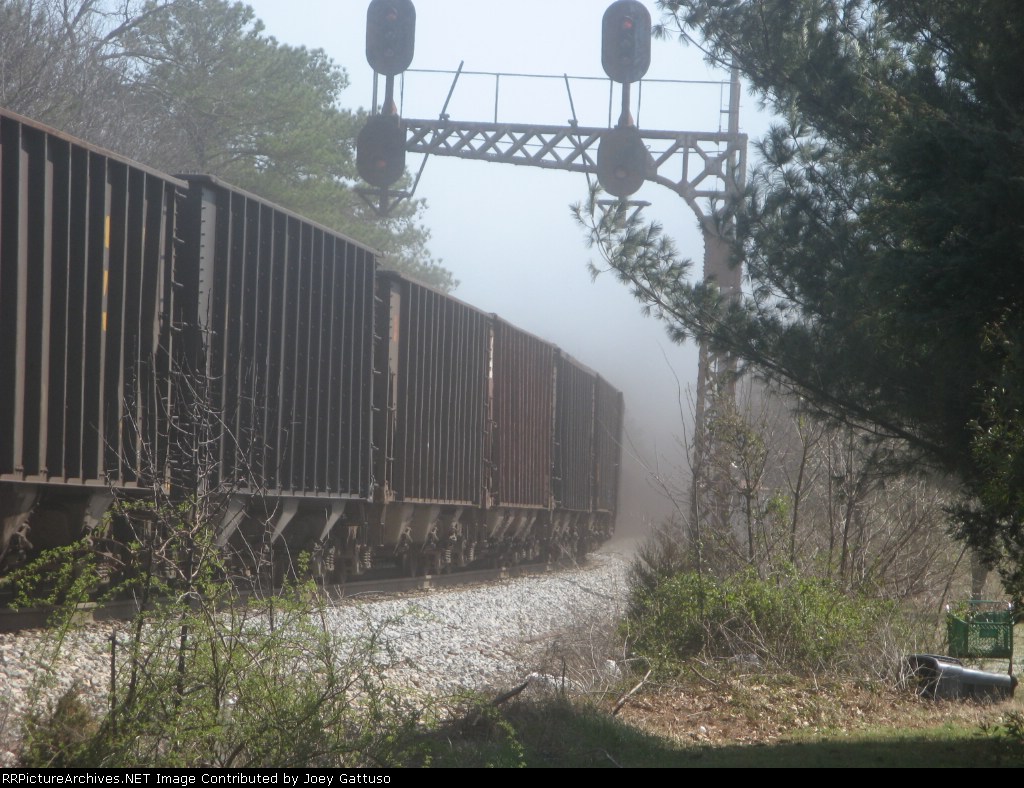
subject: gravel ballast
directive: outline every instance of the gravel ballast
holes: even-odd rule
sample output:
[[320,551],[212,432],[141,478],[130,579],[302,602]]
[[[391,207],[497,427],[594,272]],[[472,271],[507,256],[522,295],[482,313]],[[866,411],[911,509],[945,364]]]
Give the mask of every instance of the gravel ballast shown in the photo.
[[[396,660],[389,674],[398,686],[408,687],[435,697],[465,689],[506,686],[523,681],[536,667],[537,659],[553,638],[586,620],[613,621],[621,611],[625,602],[627,562],[623,555],[608,551],[593,556],[586,567],[512,579],[482,586],[448,589],[374,601],[348,602],[328,612],[328,623],[338,633],[369,632],[380,628]],[[50,636],[40,631],[0,634],[0,723],[7,722],[6,742],[0,745],[0,766],[13,764],[10,732],[27,707],[31,688],[43,659],[39,658]],[[102,699],[109,682],[111,625],[93,625],[73,634],[65,646],[63,664],[72,667],[59,672],[58,687],[65,688],[77,681],[91,694]]]

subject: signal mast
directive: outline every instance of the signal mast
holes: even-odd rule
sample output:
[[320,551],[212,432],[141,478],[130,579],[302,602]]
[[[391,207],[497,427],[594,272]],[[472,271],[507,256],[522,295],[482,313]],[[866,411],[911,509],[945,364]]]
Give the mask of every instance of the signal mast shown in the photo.
[[[731,241],[736,229],[732,211],[745,183],[747,137],[739,132],[739,80],[737,68],[731,70],[727,131],[709,132],[640,130],[630,112],[630,86],[642,80],[650,65],[652,24],[649,10],[638,0],[616,0],[605,11],[602,22],[602,65],[608,77],[622,86],[621,111],[616,125],[610,128],[454,121],[442,112],[438,120],[402,119],[394,102],[394,78],[410,67],[414,52],[416,12],[412,0],[371,0],[367,13],[366,59],[378,77],[385,76],[385,95],[381,110],[370,117],[357,138],[357,170],[373,189],[360,192],[382,216],[410,193],[389,188],[403,176],[407,152],[499,162],[595,174],[604,190],[624,203],[647,181],[659,183],[683,198],[698,218],[704,243],[703,280],[716,286],[725,297],[739,297],[742,271],[730,263]],[[714,435],[707,429],[718,411],[735,407],[735,358],[700,345],[692,463],[691,509],[695,528],[702,520],[718,528],[729,528],[729,501],[720,479],[713,478]],[[671,175],[671,163],[678,157],[699,162],[699,167],[684,165],[681,177]],[[656,157],[651,154],[653,144],[663,149]]]

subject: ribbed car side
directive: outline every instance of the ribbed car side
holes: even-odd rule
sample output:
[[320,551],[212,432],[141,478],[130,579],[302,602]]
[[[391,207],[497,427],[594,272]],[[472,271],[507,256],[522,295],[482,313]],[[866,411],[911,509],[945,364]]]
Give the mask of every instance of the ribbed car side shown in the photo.
[[176,223],[183,182],[111,154],[7,111],[0,113],[0,572],[43,550],[98,531],[114,498],[160,482],[170,469],[170,384],[175,355],[179,352],[175,321],[181,307],[172,274],[177,250]]
[[612,532],[616,507],[623,397],[608,383],[546,341],[446,294],[379,267],[375,250],[212,177],[164,175],[10,113],[0,114],[0,575],[48,548],[88,535],[96,546],[113,545],[120,531],[112,504],[158,486],[182,497],[200,490],[219,501],[209,527],[240,573],[281,579],[294,570],[302,553],[326,583],[386,565],[410,572],[439,572],[475,564],[526,561],[578,553]]

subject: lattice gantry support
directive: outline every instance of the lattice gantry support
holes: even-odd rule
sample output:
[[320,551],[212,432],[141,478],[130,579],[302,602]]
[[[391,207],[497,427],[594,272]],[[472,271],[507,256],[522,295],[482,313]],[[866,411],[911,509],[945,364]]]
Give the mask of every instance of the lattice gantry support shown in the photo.
[[[596,174],[596,153],[601,138],[611,130],[606,128],[479,122],[460,122],[448,119],[436,120],[404,119],[407,132],[405,151],[591,174]],[[746,135],[729,132],[684,132],[641,130],[640,134],[652,153],[646,180],[663,185],[684,198],[703,224],[718,218],[706,205],[716,203],[721,211],[732,197],[742,191],[746,162]]]

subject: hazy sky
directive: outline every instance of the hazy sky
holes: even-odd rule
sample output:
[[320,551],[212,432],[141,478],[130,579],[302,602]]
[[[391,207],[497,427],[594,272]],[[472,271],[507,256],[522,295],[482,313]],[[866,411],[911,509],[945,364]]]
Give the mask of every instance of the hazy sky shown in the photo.
[[[454,295],[559,345],[625,392],[628,428],[668,464],[677,463],[676,438],[681,433],[676,378],[691,386],[696,379],[695,346],[673,346],[659,323],[641,315],[640,306],[609,274],[592,283],[586,263],[595,259],[568,208],[587,196],[587,180],[582,174],[431,156],[415,195],[428,201],[425,223],[432,233],[431,251],[462,282]],[[404,118],[437,118],[451,84],[451,75],[413,73],[418,69],[455,71],[462,60],[466,71],[599,77],[597,81],[570,79],[577,117],[583,126],[608,126],[610,85],[599,63],[601,18],[609,3],[602,0],[523,0],[503,5],[475,0],[417,0],[416,56],[401,86],[400,109]],[[365,0],[249,0],[269,35],[289,44],[322,49],[348,73],[351,83],[342,100],[347,107],[370,107],[373,96],[373,74],[365,60]],[[641,129],[717,131],[727,122],[722,113],[728,94],[718,83],[729,75],[706,68],[697,49],[674,42],[654,42],[651,66],[634,112]],[[572,116],[565,81],[504,77],[462,76],[447,111],[453,120],[493,121],[496,92],[498,121],[565,125]],[[661,186],[648,184],[635,197],[651,202],[644,215],[661,221],[699,273],[703,250],[694,215],[679,196]],[[755,137],[767,125],[751,98],[742,96],[741,130]],[[664,85],[651,80],[708,80],[715,84]],[[415,172],[421,158],[410,154],[407,165]],[[621,100],[615,86],[613,124]],[[652,0],[646,0],[653,17],[659,19]]]

